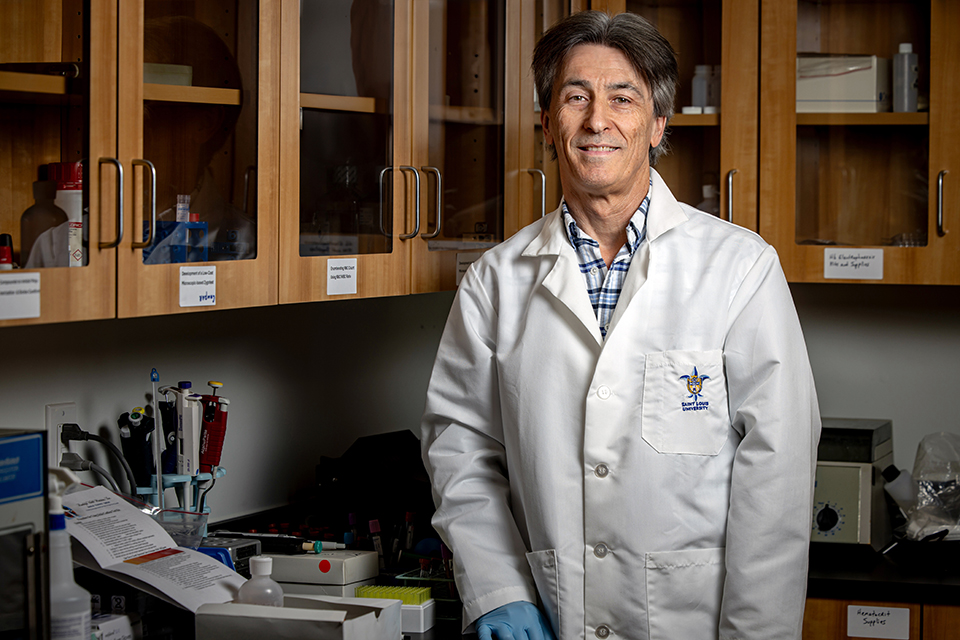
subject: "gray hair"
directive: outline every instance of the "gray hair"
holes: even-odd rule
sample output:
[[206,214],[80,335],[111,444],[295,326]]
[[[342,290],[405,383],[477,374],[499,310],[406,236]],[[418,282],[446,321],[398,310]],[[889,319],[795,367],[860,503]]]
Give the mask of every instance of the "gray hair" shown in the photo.
[[[654,117],[666,117],[668,124],[674,113],[674,103],[679,74],[676,55],[671,45],[650,22],[637,14],[623,13],[612,16],[600,11],[582,11],[563,19],[548,30],[536,45],[532,65],[540,106],[543,111],[548,111],[551,104],[553,87],[564,61],[573,48],[582,44],[596,44],[614,48],[622,52],[652,92]],[[666,151],[666,130],[660,144],[649,151],[651,167]],[[554,160],[557,156],[556,150],[552,149]]]

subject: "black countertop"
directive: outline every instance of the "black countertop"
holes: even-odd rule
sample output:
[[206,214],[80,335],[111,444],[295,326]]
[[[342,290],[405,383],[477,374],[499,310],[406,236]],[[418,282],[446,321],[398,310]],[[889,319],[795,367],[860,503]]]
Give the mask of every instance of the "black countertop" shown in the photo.
[[900,542],[884,555],[867,546],[825,543],[811,543],[810,564],[807,596],[817,598],[911,603],[956,605],[960,600],[960,542]]

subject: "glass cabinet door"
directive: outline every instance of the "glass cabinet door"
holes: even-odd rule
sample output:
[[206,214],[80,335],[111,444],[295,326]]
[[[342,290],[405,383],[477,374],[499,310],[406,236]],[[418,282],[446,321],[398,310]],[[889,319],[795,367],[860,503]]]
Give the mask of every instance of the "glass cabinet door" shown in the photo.
[[275,181],[276,169],[271,163],[273,145],[270,100],[277,100],[277,67],[273,68],[279,11],[257,0],[143,0],[120,3],[121,34],[119,76],[121,107],[118,116],[121,159],[128,170],[126,206],[131,231],[119,251],[119,313],[121,317],[201,309],[205,307],[226,308],[276,302],[276,208],[261,190]]
[[504,240],[505,184],[505,70],[507,3],[502,0],[450,0],[423,3],[416,23],[414,41],[420,45],[415,73],[417,130],[415,144],[422,184],[419,238],[414,242],[413,269],[413,292],[455,288],[457,280],[457,254],[474,256]]
[[[950,226],[956,226],[957,199],[951,196],[951,183],[958,159],[957,96],[954,67],[960,49],[952,32],[960,13],[955,2],[936,0],[929,2],[880,1],[868,3],[798,1],[764,3],[763,16],[761,81],[767,89],[761,97],[761,158],[765,169],[760,191],[762,207],[761,233],[776,246],[790,281],[947,284],[960,282],[960,263]],[[909,44],[916,57],[916,103],[897,109],[895,65],[903,44]]]
[[95,1],[21,2],[4,10],[4,34],[0,41],[0,194],[0,326],[112,317],[115,313],[114,294],[118,168],[113,120],[116,94],[111,72],[115,67],[116,12],[112,2]]
[[417,219],[413,214],[420,174],[410,163],[409,102],[410,0],[296,0],[283,3],[284,92],[282,110],[282,268],[281,301],[286,302],[401,294],[409,291],[407,240],[411,239]]
[[656,26],[677,52],[680,76],[676,97],[674,118],[670,121],[665,138],[668,151],[655,167],[678,200],[756,231],[757,137],[757,57],[759,14],[756,5],[718,0],[627,0],[626,10],[644,17]]

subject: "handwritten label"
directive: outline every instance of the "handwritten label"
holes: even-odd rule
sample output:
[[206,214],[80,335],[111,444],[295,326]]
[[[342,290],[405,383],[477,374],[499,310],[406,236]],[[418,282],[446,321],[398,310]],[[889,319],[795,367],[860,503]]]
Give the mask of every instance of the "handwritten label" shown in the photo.
[[910,640],[910,610],[906,608],[899,608],[877,607],[858,605],[849,605],[847,609],[847,636],[857,638],[873,638],[903,640]]
[[470,252],[468,253],[457,253],[457,266],[456,283],[458,287],[469,266],[482,256],[483,252]]
[[0,320],[31,318],[40,318],[40,272],[29,272],[27,273],[9,273],[0,275]]
[[180,267],[179,290],[179,307],[216,306],[216,266],[193,266],[189,267]]
[[327,262],[327,295],[357,294],[357,258],[347,258],[345,259],[329,259]]
[[877,249],[835,248],[831,247],[824,250],[824,278],[835,279],[883,280],[883,249]]

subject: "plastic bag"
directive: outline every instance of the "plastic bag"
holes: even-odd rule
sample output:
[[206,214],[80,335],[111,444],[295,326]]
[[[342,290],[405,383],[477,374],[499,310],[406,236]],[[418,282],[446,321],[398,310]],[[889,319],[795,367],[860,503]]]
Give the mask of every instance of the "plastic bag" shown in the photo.
[[907,537],[914,540],[920,540],[940,534],[946,540],[960,539],[960,435],[943,432],[926,435],[919,445],[912,473],[917,489],[916,504],[908,515]]

